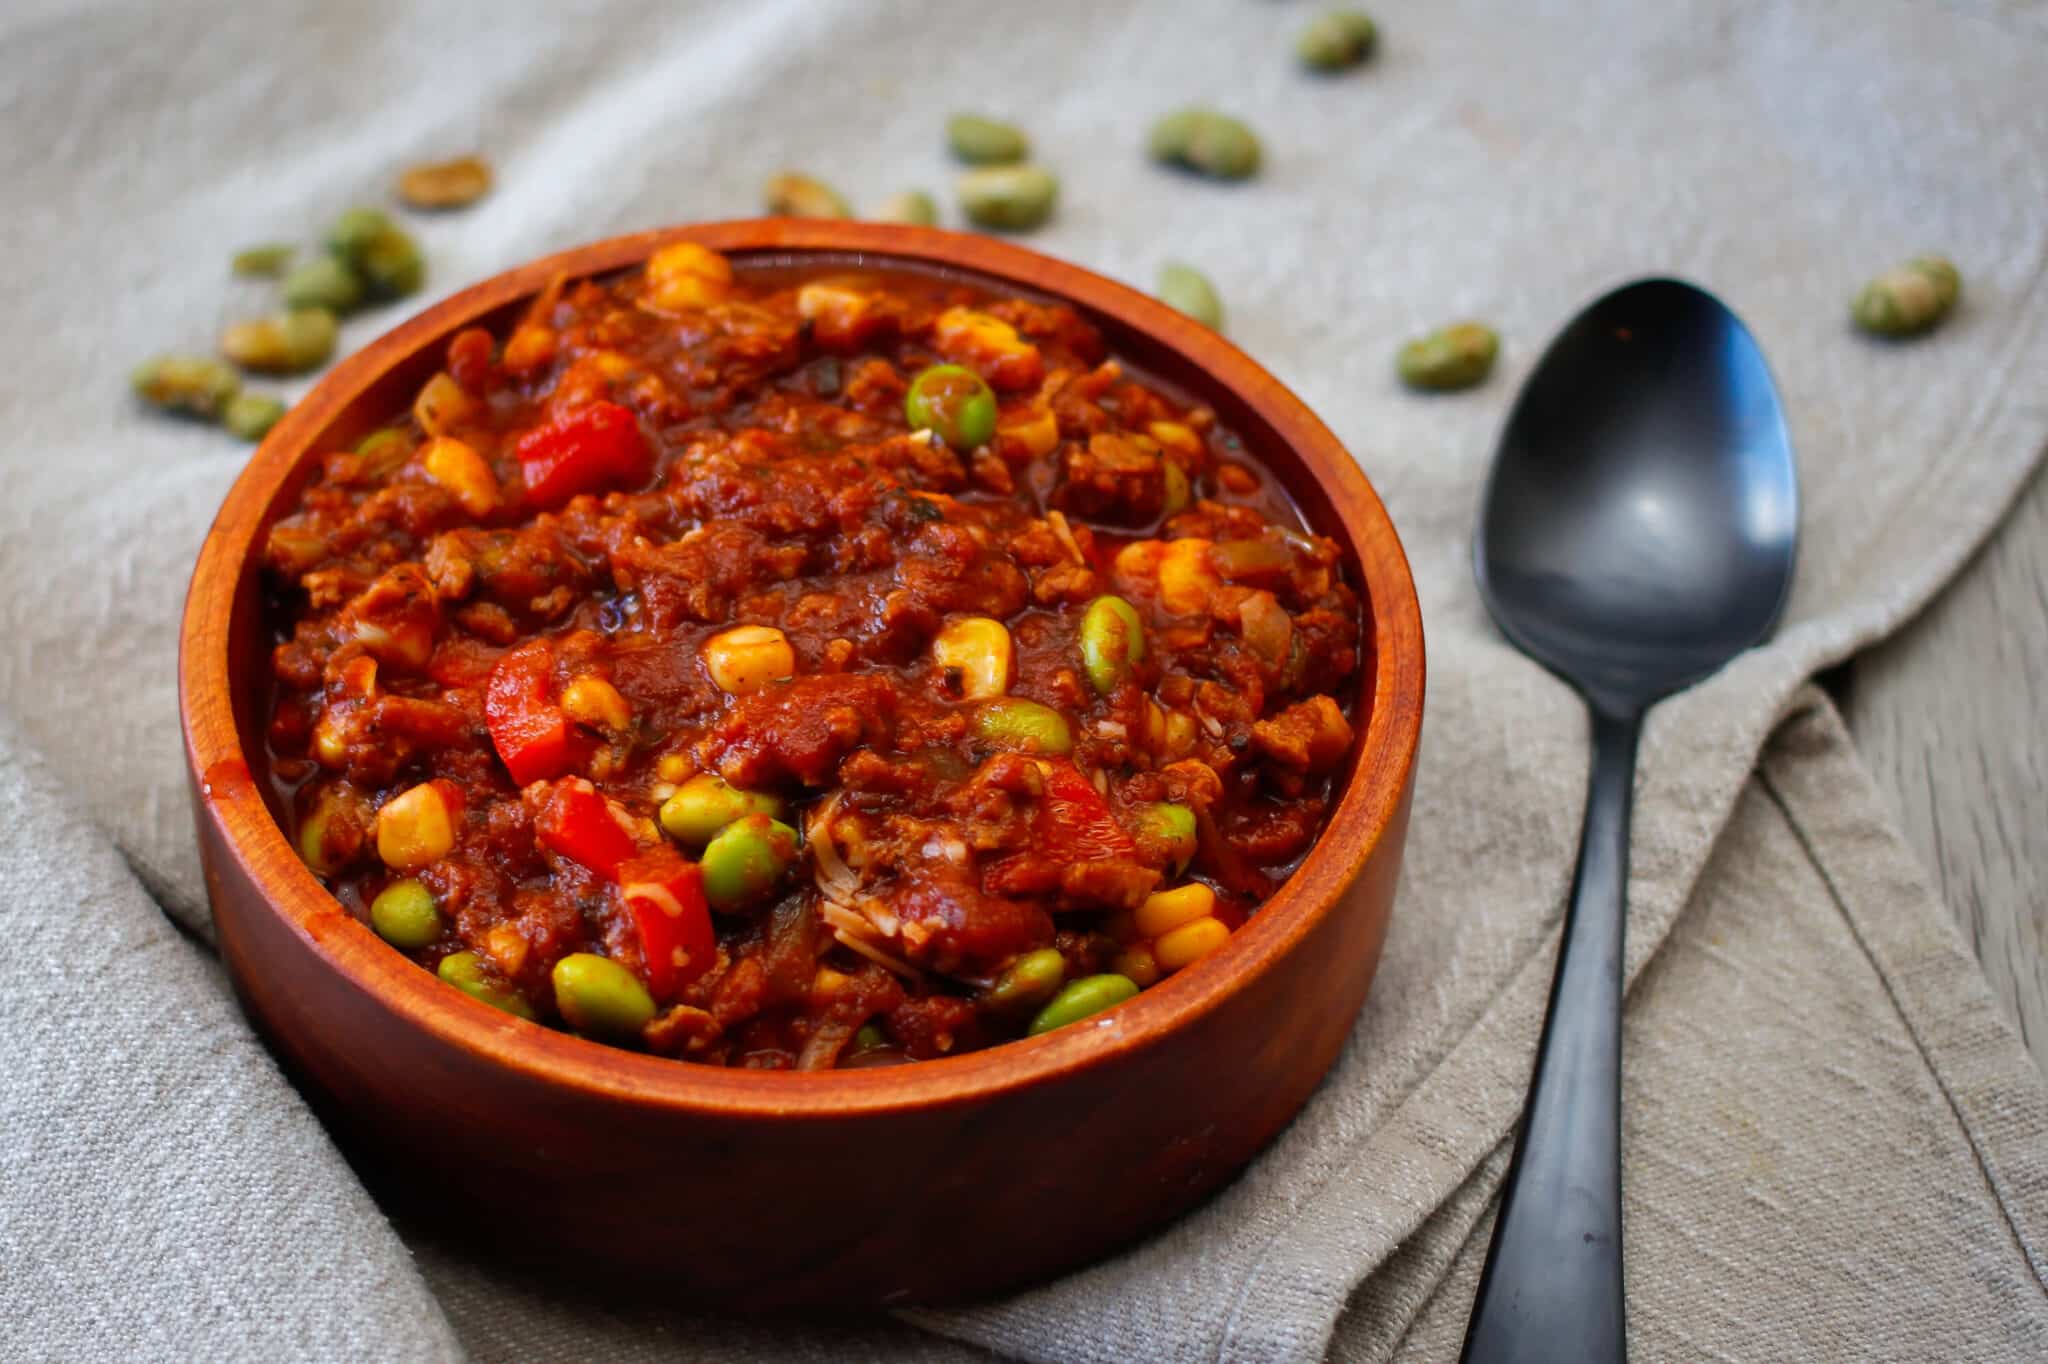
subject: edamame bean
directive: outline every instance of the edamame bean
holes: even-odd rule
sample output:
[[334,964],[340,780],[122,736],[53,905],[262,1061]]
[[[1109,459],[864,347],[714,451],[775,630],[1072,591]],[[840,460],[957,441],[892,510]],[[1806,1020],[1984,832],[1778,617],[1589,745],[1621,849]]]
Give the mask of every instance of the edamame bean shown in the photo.
[[930,429],[956,451],[968,452],[987,442],[994,435],[998,412],[993,392],[977,373],[959,364],[930,366],[915,377],[906,392],[904,413],[913,430]]
[[1006,231],[1023,231],[1038,227],[1050,217],[1058,195],[1058,180],[1052,173],[1038,166],[1021,164],[988,167],[966,173],[955,184],[961,208],[970,221],[982,227]]
[[1028,138],[1019,128],[1000,121],[975,114],[956,114],[948,120],[946,132],[949,149],[958,160],[971,165],[1006,165],[1028,159],[1030,148]]
[[244,369],[272,373],[298,373],[315,367],[331,357],[339,331],[334,315],[323,309],[297,309],[283,315],[231,324],[222,335],[221,348],[223,355]]
[[1474,386],[1485,379],[1496,361],[1499,344],[1497,333],[1478,322],[1465,322],[1452,325],[1406,343],[1397,356],[1397,369],[1403,381],[1413,388],[1436,391],[1447,391]]
[[1044,948],[1027,953],[1015,960],[998,978],[983,997],[987,1005],[1000,1012],[1016,1015],[1038,1008],[1051,997],[1064,981],[1066,965],[1063,955],[1055,948]]
[[876,1023],[872,1022],[860,1028],[851,1044],[838,1060],[839,1068],[852,1070],[894,1066],[912,1063],[912,1058]]
[[1161,163],[1178,164],[1184,155],[1194,128],[1203,120],[1212,116],[1210,111],[1197,108],[1187,108],[1165,115],[1155,121],[1148,133],[1147,142],[1147,153],[1150,158]]
[[630,971],[610,959],[590,953],[572,953],[557,961],[551,974],[557,1007],[566,1021],[579,1032],[596,1037],[619,1039],[635,1036],[656,1012],[655,1002],[641,981]]
[[438,978],[484,1004],[522,1019],[532,1020],[535,1016],[533,1009],[521,994],[493,984],[484,973],[481,959],[475,952],[463,951],[444,956],[437,968]]
[[1198,843],[1197,825],[1194,813],[1189,807],[1171,802],[1157,802],[1137,807],[1136,817],[1141,829],[1148,837],[1170,849],[1175,872],[1183,871],[1196,852]]
[[1259,167],[1262,151],[1259,141],[1248,125],[1236,119],[1219,114],[1197,121],[1192,130],[1182,160],[1189,168],[1212,178],[1233,180],[1251,177]]
[[1923,255],[1883,273],[1866,284],[1852,302],[1852,316],[1857,326],[1873,334],[1892,337],[1910,336],[1930,330],[1947,316],[1960,296],[1961,278],[1954,264],[1942,256]]
[[1153,159],[1182,167],[1211,178],[1235,180],[1248,177],[1258,170],[1262,154],[1258,138],[1244,122],[1213,110],[1196,108],[1177,111],[1156,121],[1148,137],[1148,150]]
[[986,702],[974,712],[971,723],[978,737],[998,748],[1048,756],[1062,756],[1071,752],[1073,745],[1071,729],[1066,719],[1050,707],[1023,698],[1006,697]]
[[1158,279],[1157,296],[1171,306],[1211,328],[1220,330],[1223,323],[1223,308],[1214,287],[1204,275],[1190,266],[1179,263],[1168,263],[1161,268]]
[[306,814],[299,825],[297,845],[302,860],[316,875],[327,876],[335,872],[344,861],[330,845],[328,837],[329,827],[335,813],[335,804],[331,793],[321,797]]
[[748,814],[724,827],[705,846],[701,860],[705,896],[711,907],[724,911],[738,910],[767,895],[795,862],[797,854],[795,830],[763,813]]
[[370,207],[355,207],[343,213],[327,233],[327,247],[361,279],[371,297],[389,299],[404,296],[419,288],[424,278],[424,261],[416,242],[381,211]]
[[260,278],[274,278],[282,274],[295,252],[295,248],[288,244],[263,244],[241,250],[234,255],[231,262],[232,272],[238,276]]
[[394,471],[409,459],[413,450],[412,440],[404,432],[391,428],[383,428],[363,438],[355,448],[355,453],[362,461],[365,472],[374,477],[383,477]]
[[937,205],[931,195],[923,191],[905,191],[891,196],[879,205],[871,218],[876,221],[925,226],[935,225],[939,219]]
[[819,180],[794,172],[782,172],[766,182],[763,192],[764,207],[772,215],[817,218],[849,218],[853,216],[850,206],[843,196]]
[[222,424],[231,434],[250,442],[260,441],[285,413],[287,409],[282,401],[269,395],[244,392],[231,399],[222,414]]
[[399,198],[411,207],[428,210],[444,210],[465,207],[488,193],[494,181],[490,165],[480,157],[464,156],[447,162],[419,164],[406,169],[401,175],[398,185]]
[[285,301],[290,308],[324,308],[338,315],[349,313],[361,303],[364,290],[363,281],[346,262],[330,254],[324,254],[293,269],[284,279],[283,292]]
[[171,354],[154,357],[137,368],[131,375],[131,386],[140,399],[157,408],[210,420],[219,417],[241,388],[240,377],[231,366],[210,357]]
[[1163,457],[1164,495],[1164,513],[1169,516],[1175,515],[1187,508],[1192,500],[1192,484],[1186,472],[1171,455]]
[[432,892],[415,877],[393,882],[376,896],[370,906],[371,926],[384,940],[401,949],[412,950],[424,947],[440,936],[444,923]]
[[1137,995],[1140,987],[1127,977],[1116,974],[1099,974],[1068,983],[1034,1016],[1027,1033],[1034,1036],[1062,1027],[1106,1010]]
[[1106,595],[1094,599],[1085,610],[1078,629],[1078,643],[1087,676],[1097,692],[1106,696],[1113,692],[1145,653],[1145,634],[1142,621],[1134,607],[1120,596]]
[[353,261],[381,234],[396,229],[385,213],[373,207],[357,206],[343,212],[330,228],[326,238],[327,247],[345,260]]
[[1370,16],[1356,9],[1331,9],[1318,16],[1302,33],[1297,42],[1297,55],[1304,65],[1317,71],[1332,72],[1345,69],[1363,62],[1375,48],[1377,35],[1376,25]]
[[375,236],[350,260],[364,281],[370,296],[381,299],[393,299],[409,295],[421,287],[424,279],[424,259],[417,244],[410,235],[394,226]]
[[700,773],[686,780],[660,807],[659,820],[667,834],[691,849],[702,848],[725,827],[751,813],[776,818],[782,814],[782,802],[775,796],[735,789],[713,773]]

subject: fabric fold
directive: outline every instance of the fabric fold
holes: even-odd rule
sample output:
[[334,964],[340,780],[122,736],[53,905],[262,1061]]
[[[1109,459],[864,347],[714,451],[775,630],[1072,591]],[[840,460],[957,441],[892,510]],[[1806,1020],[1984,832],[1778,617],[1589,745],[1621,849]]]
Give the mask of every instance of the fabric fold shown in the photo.
[[[1892,1310],[1907,1303],[1994,1359],[2036,1339],[2014,1265],[2041,1266],[2040,1093],[1929,920],[1937,911],[1856,784],[1838,729],[1801,685],[1917,611],[1989,531],[2042,455],[2048,412],[2026,382],[2048,369],[2048,33],[1989,0],[1540,4],[1451,0],[1390,15],[1374,63],[1339,79],[1308,79],[1287,57],[1293,19],[1270,6],[1221,6],[1194,23],[1173,5],[646,7],[385,4],[373,21],[313,2],[155,7],[90,0],[0,11],[0,104],[29,135],[0,140],[2,246],[0,422],[0,702],[45,765],[8,758],[0,846],[0,1017],[12,1028],[0,1109],[26,1136],[0,1143],[0,1295],[30,1357],[233,1355],[634,1359],[1008,1355],[1040,1361],[1441,1357],[1454,1347],[1533,1045],[1576,841],[1587,757],[1578,700],[1497,637],[1469,585],[1469,528],[1493,438],[1545,338],[1586,299],[1633,275],[1676,273],[1719,291],[1756,331],[1781,386],[1802,468],[1803,538],[1796,591],[1777,639],[1655,713],[1642,750],[1631,883],[1630,1134],[1701,1128],[1697,1159],[1640,1163],[1630,1264],[1646,1355],[1812,1356],[1835,1300],[1870,1305],[1894,1336],[1845,1335],[1900,1358],[1932,1339]],[[470,212],[418,220],[435,295],[569,244],[657,224],[751,213],[762,178],[788,165],[826,175],[859,202],[948,177],[943,118],[970,105],[1020,121],[1063,183],[1058,215],[1027,244],[1142,286],[1168,257],[1198,264],[1225,294],[1231,337],[1302,395],[1356,454],[1401,530],[1425,613],[1431,685],[1404,878],[1375,990],[1337,1067],[1300,1117],[1231,1187],[1130,1252],[1007,1300],[900,1321],[816,1332],[581,1301],[426,1244],[427,1282],[234,1011],[201,948],[169,927],[136,880],[196,939],[207,932],[175,714],[176,620],[192,558],[241,458],[218,430],[149,417],[118,401],[121,373],[151,349],[202,348],[224,320],[276,306],[262,287],[226,279],[226,255],[247,240],[307,239],[349,202],[381,199],[397,166],[481,147],[499,169],[494,194]],[[1845,300],[1865,275],[1929,248],[1962,264],[1964,302],[1940,332],[1885,346],[1849,332]],[[1202,100],[1249,118],[1267,147],[1257,179],[1219,187],[1148,166],[1139,147],[1151,117]],[[1499,372],[1472,394],[1422,400],[1390,377],[1400,339],[1469,314],[1507,338]],[[393,308],[348,320],[347,349],[402,320]],[[1842,1222],[1844,1187],[1898,1224]],[[1744,1047],[1705,1045],[1733,1009]],[[1812,1111],[1747,1094],[1828,1093]],[[1816,1237],[1847,1226],[1885,1254]],[[1890,1180],[1830,1185],[1834,1165]]]
[[[1810,691],[1767,748],[1694,899],[1629,995],[1624,1072],[1625,1235],[1632,1354],[1640,1358],[2036,1360],[2048,1353],[2048,1284],[2038,1253],[2048,1222],[2048,1158],[2039,1135],[2048,1121],[2048,1090],[2016,1034],[1999,1016],[1981,971],[1896,832],[1834,709]],[[1491,1233],[1492,1200],[1506,1166],[1497,1160],[1476,1180],[1487,1192],[1486,1214],[1468,1227],[1440,1217],[1354,1297],[1332,1340],[1331,1357],[1355,1361],[1455,1358]],[[1445,1267],[1418,1313],[1398,1291],[1403,1261],[1426,1258]],[[1825,1050],[1801,1045],[1816,1034],[1832,1040]]]
[[3,715],[0,722],[0,934],[11,944],[0,1002],[0,1034],[8,1039],[0,1101],[0,1311],[10,1358],[208,1360],[463,1359],[464,1351],[401,1241],[241,1016],[217,962],[175,928]]

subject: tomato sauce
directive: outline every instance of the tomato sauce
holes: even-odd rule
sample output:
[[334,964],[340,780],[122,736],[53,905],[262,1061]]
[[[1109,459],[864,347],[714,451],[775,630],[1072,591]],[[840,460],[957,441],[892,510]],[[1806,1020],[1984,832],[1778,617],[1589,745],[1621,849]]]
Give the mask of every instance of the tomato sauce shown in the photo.
[[741,266],[687,244],[626,275],[550,287],[504,336],[465,330],[411,407],[352,450],[334,450],[264,547],[273,648],[269,760],[300,853],[342,902],[406,955],[484,1003],[611,1042],[702,1063],[804,1069],[899,1063],[983,1047],[1063,1022],[1087,977],[1118,974],[1143,989],[1216,949],[1300,861],[1323,825],[1353,745],[1363,609],[1332,543],[1311,534],[1216,414],[1127,369],[1075,309],[930,275]]

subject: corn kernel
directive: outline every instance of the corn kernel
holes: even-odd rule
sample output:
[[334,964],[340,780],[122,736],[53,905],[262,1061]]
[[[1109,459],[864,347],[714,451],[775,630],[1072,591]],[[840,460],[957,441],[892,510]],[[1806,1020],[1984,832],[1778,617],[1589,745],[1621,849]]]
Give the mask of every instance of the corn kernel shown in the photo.
[[946,625],[934,638],[932,648],[934,660],[941,668],[958,672],[963,697],[973,699],[1006,695],[1013,674],[1014,652],[1009,631],[993,618],[975,616],[958,619]]
[[863,309],[870,303],[867,295],[843,285],[826,282],[812,282],[804,285],[799,289],[796,300],[797,311],[801,317],[814,321],[825,314],[847,309]]
[[563,711],[572,719],[597,729],[620,733],[629,727],[631,720],[631,706],[611,683],[597,676],[585,674],[574,679],[562,690],[560,701]]
[[1141,943],[1125,949],[1113,959],[1111,970],[1129,979],[1142,988],[1148,987],[1157,982],[1161,975],[1159,964],[1150,948]]
[[344,618],[354,636],[373,657],[401,669],[423,669],[432,653],[441,621],[440,602],[432,582],[418,565],[407,563],[390,569],[351,600]]
[[558,339],[553,329],[530,321],[519,326],[506,342],[501,359],[501,365],[507,372],[521,376],[529,375],[553,362],[557,353]]
[[340,668],[339,687],[330,692],[330,699],[349,699],[368,700],[376,695],[378,664],[375,657],[366,653],[349,660]]
[[1147,426],[1147,433],[1162,446],[1176,449],[1191,455],[1199,455],[1202,451],[1201,439],[1191,428],[1178,422],[1166,421],[1152,421]]
[[1147,897],[1134,912],[1134,921],[1140,936],[1156,938],[1188,923],[1212,915],[1215,905],[1214,891],[1200,882],[1192,882],[1171,890],[1155,892]]
[[517,978],[525,964],[530,948],[527,938],[512,924],[501,923],[491,928],[483,937],[482,950],[489,955],[501,974],[508,978]]
[[671,310],[703,306],[720,301],[730,292],[733,268],[725,257],[695,243],[683,241],[656,252],[647,262],[646,275],[650,301],[658,307]]
[[1184,968],[1215,950],[1228,940],[1230,933],[1229,927],[1214,917],[1203,917],[1182,925],[1156,939],[1153,945],[1153,955],[1162,971],[1171,972]]
[[1039,349],[1023,339],[1012,325],[990,314],[955,306],[940,314],[933,324],[934,346],[945,357],[973,368],[993,387],[1004,390],[1019,390],[1035,386],[1044,375]]
[[706,640],[702,648],[702,656],[714,683],[729,694],[744,695],[758,692],[772,683],[790,678],[795,674],[794,653],[782,631],[773,627],[746,625],[725,631]]
[[851,977],[829,967],[819,966],[815,972],[810,989],[810,1001],[814,1006],[825,1004],[850,982]]
[[594,370],[605,379],[615,382],[634,372],[635,366],[631,358],[616,350],[601,350],[589,356],[589,362]]
[[376,814],[376,834],[378,854],[388,867],[404,871],[419,870],[449,853],[455,842],[455,812],[440,784],[429,782],[413,787],[385,804]]
[[397,621],[395,627],[359,615],[355,620],[352,633],[356,639],[374,654],[403,668],[422,669],[432,653],[437,622],[435,618],[417,614]]
[[1192,716],[1180,711],[1168,712],[1166,719],[1163,756],[1176,761],[1187,757],[1193,753],[1198,734],[1196,721]]
[[1212,594],[1222,586],[1222,580],[1211,565],[1209,555],[1211,540],[1191,537],[1168,541],[1146,540],[1126,544],[1114,559],[1114,575],[1127,586],[1152,588],[1164,608],[1176,615],[1207,615]]
[[413,413],[421,428],[430,436],[445,436],[456,424],[470,416],[476,409],[476,401],[447,372],[439,372],[428,380],[415,399]]
[[667,753],[658,760],[656,767],[657,775],[663,782],[679,784],[695,773],[695,765],[689,757],[680,753]]
[[330,875],[350,860],[354,851],[353,840],[347,837],[347,830],[336,827],[335,822],[343,808],[342,802],[330,791],[323,794],[300,824],[298,848],[301,858],[312,871],[319,875]]
[[951,346],[971,346],[991,352],[1013,352],[1030,348],[1010,324],[990,314],[956,305],[944,311],[934,322],[934,335],[941,349]]
[[345,765],[347,753],[346,738],[332,710],[325,710],[315,724],[312,737],[312,746],[315,756],[321,764],[329,768],[338,769]]
[[498,504],[499,488],[489,466],[480,454],[467,444],[449,437],[436,437],[429,441],[422,455],[422,466],[430,479],[450,492],[465,512],[472,517],[483,517]]
[[1158,567],[1158,576],[1160,600],[1167,610],[1180,615],[1206,615],[1212,594],[1223,584],[1208,562],[1209,541],[1205,539],[1185,538],[1167,542]]
[[884,319],[871,295],[845,285],[826,282],[812,282],[799,289],[796,301],[798,314],[812,324],[812,335],[821,344],[829,347],[856,344],[882,324]]
[[1113,562],[1113,572],[1118,581],[1127,586],[1143,586],[1156,589],[1159,570],[1166,551],[1165,542],[1158,540],[1138,540],[1125,545],[1118,551]]
[[1059,432],[1057,419],[1050,410],[1039,410],[1016,422],[999,427],[998,435],[1010,437],[1019,443],[1029,456],[1035,457],[1047,454],[1058,444]]

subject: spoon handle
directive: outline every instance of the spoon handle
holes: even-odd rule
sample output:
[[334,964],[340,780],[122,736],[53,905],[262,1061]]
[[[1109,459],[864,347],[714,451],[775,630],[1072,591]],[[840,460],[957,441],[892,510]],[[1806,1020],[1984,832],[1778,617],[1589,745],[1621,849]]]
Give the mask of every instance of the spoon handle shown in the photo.
[[1630,816],[1641,712],[1611,713],[1595,705],[1592,718],[1593,762],[1579,855],[1559,958],[1520,1138],[1510,1167],[1462,1354],[1465,1364],[1619,1363],[1626,1359],[1622,1276],[1619,1071],[1623,953]]

